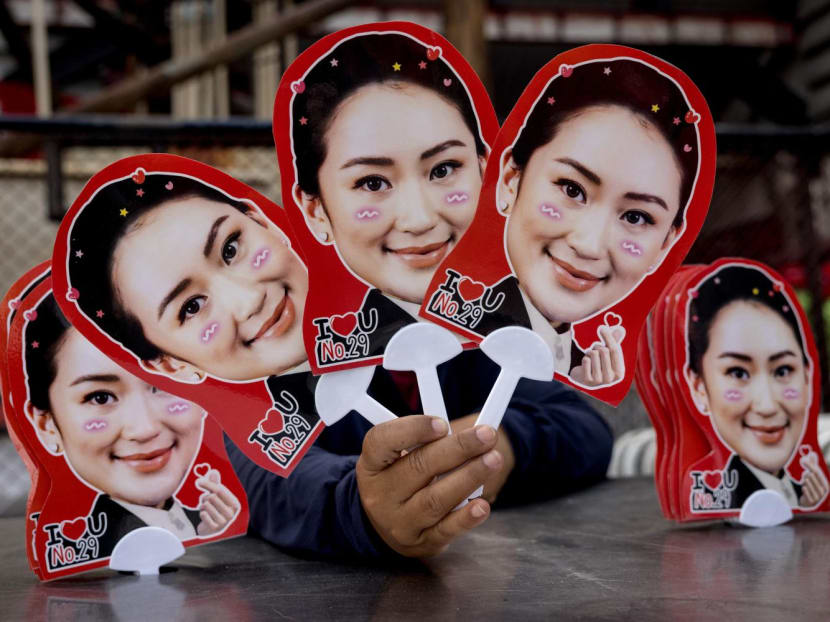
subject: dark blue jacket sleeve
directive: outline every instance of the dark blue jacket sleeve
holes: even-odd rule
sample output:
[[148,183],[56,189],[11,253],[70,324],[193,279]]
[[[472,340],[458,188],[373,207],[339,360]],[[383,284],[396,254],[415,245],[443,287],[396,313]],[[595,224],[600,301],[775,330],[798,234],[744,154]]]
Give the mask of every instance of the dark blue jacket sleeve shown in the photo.
[[556,382],[540,382],[527,380],[520,383],[502,422],[515,454],[515,466],[497,499],[497,506],[546,500],[588,486],[605,478],[611,455],[613,439],[610,429],[601,416],[573,391]]
[[337,455],[313,445],[288,478],[284,478],[263,469],[251,461],[226,438],[226,447],[233,466],[247,494],[250,513],[249,531],[284,549],[330,557],[356,557],[377,558],[396,555],[377,535],[366,517],[359,499],[354,466],[358,455],[348,456]]
[[[352,413],[323,432],[289,478],[285,479],[259,468],[227,440],[229,456],[247,494],[250,511],[250,530],[282,548],[324,555],[375,558],[397,555],[377,536],[363,511],[358,492],[354,467],[361,450],[363,438],[370,425],[356,413]],[[497,506],[543,500],[586,486],[604,477],[610,459],[612,438],[608,427],[598,414],[573,391],[557,382],[540,382],[523,380],[518,385],[502,423],[514,449],[516,465],[498,497]],[[470,350],[438,369],[449,417],[453,419],[480,411],[500,369],[478,350]],[[408,408],[389,375],[379,367],[370,388],[370,394],[398,414],[409,414]]]

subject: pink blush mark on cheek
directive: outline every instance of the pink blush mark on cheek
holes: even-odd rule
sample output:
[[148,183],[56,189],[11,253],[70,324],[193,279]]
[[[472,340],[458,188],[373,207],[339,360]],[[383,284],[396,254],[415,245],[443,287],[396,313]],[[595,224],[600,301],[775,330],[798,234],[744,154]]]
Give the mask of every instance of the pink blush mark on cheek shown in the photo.
[[724,394],[724,398],[728,401],[732,402],[736,402],[742,400],[744,396],[742,392],[736,389],[727,389]]
[[790,387],[784,389],[783,394],[784,398],[789,399],[796,399],[800,397],[800,393],[797,389]]
[[634,242],[626,240],[621,243],[622,250],[630,255],[635,257],[639,257],[643,255],[643,248]]
[[167,408],[168,412],[172,414],[178,414],[186,412],[190,409],[190,402],[178,401],[168,405]]
[[202,343],[205,344],[209,343],[215,336],[219,329],[219,322],[211,322],[202,332],[200,338]]
[[105,429],[108,425],[107,421],[100,419],[91,419],[84,424],[84,430],[91,432],[97,432]]
[[253,259],[252,257],[251,262],[251,267],[254,269],[258,269],[262,267],[268,260],[272,254],[271,250],[267,247],[263,247],[254,253]]
[[380,209],[376,207],[371,206],[367,207],[364,207],[357,210],[354,215],[355,220],[359,222],[373,221],[378,219],[380,217],[381,213]]
[[560,210],[556,207],[548,203],[544,203],[539,206],[539,212],[543,215],[554,220],[561,220],[562,216]]
[[448,205],[454,205],[465,204],[469,200],[469,196],[467,192],[463,191],[454,191],[449,193],[444,197],[445,201]]

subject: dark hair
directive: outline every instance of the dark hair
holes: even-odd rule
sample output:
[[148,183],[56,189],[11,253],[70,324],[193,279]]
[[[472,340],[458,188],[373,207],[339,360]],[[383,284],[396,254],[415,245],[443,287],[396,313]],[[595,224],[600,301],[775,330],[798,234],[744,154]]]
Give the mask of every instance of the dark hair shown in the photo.
[[478,120],[469,95],[464,85],[442,56],[431,61],[427,56],[428,46],[404,34],[390,32],[359,35],[343,41],[317,62],[304,77],[305,91],[293,97],[291,109],[293,146],[299,187],[308,194],[319,195],[318,171],[326,156],[325,136],[334,113],[344,99],[365,85],[376,83],[409,83],[430,89],[458,109],[475,140],[477,153],[481,156],[487,154],[487,148],[481,139]]
[[719,270],[698,285],[690,305],[687,329],[689,368],[698,375],[702,375],[701,361],[709,347],[710,331],[715,319],[720,311],[732,303],[741,301],[764,306],[775,312],[791,329],[801,349],[803,360],[807,362],[806,353],[796,312],[792,307],[797,301],[790,302],[785,295],[783,286],[774,282],[760,270],[748,266],[732,265]]
[[[697,172],[699,159],[696,126],[686,120],[689,107],[679,87],[670,79],[645,63],[631,60],[602,60],[576,66],[569,77],[559,76],[551,81],[534,106],[513,147],[512,157],[519,169],[524,169],[535,150],[552,141],[559,126],[586,108],[594,106],[613,105],[624,107],[637,114],[658,130],[672,148],[681,171],[681,183],[678,212],[672,226],[681,227],[685,208],[689,199]],[[657,112],[652,112],[652,106],[658,106]],[[690,146],[692,150],[686,151],[685,146]]]
[[27,325],[24,336],[27,383],[30,401],[35,408],[50,412],[49,389],[57,373],[55,362],[55,356],[62,345],[67,332],[71,325],[61,312],[51,293],[36,306],[37,317]]
[[140,219],[163,204],[195,197],[228,205],[246,214],[251,208],[246,202],[233,200],[222,192],[197,179],[172,173],[145,173],[143,171],[103,186],[81,210],[71,228],[68,263],[70,284],[78,293],[77,301],[84,314],[105,332],[143,360],[152,360],[161,355],[161,350],[147,339],[138,319],[124,307],[112,278],[113,258],[118,244],[122,238],[140,225]]

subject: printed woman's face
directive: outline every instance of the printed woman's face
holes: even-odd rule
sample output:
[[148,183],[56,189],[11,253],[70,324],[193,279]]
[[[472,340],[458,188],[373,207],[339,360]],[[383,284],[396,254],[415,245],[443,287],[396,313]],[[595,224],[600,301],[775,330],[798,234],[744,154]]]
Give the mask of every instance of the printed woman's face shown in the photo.
[[335,113],[325,137],[326,158],[318,173],[321,194],[316,204],[305,208],[318,228],[332,236],[345,263],[362,279],[386,293],[411,302],[420,303],[437,266],[456,244],[472,221],[480,192],[483,161],[477,156],[475,139],[457,108],[431,90],[405,83],[364,86],[343,102]]
[[808,370],[804,364],[801,348],[790,326],[774,311],[759,303],[737,301],[726,306],[717,314],[710,328],[709,346],[701,362],[703,378],[695,383],[697,391],[708,407],[712,423],[725,443],[745,461],[774,475],[787,464],[802,434],[808,403]]
[[55,356],[56,376],[49,389],[49,398],[53,411],[50,416],[56,424],[59,442],[67,459],[79,477],[114,498],[144,506],[160,506],[175,492],[186,475],[200,445],[203,411],[198,406],[157,389],[126,372],[100,352],[76,330],[70,329]]
[[308,283],[306,270],[280,231],[264,219],[244,214],[229,205],[200,198],[190,198],[165,204],[151,211],[119,243],[114,256],[112,277],[122,305],[138,319],[148,340],[167,354],[154,364],[160,370],[183,378],[195,368],[228,380],[247,380],[277,374],[306,360],[301,328]]
[[523,171],[517,171],[511,160],[503,169],[499,192],[510,207],[506,238],[508,255],[517,278],[535,306],[554,325],[579,321],[623,298],[663,256],[677,233],[671,224],[678,212],[681,175],[677,159],[663,136],[641,116],[619,106],[589,107],[560,125],[552,140],[533,153]]

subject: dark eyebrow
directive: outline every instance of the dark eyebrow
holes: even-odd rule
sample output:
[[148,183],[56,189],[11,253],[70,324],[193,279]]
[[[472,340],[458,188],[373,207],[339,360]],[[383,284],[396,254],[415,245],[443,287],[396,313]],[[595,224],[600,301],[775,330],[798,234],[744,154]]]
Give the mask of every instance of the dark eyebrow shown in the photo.
[[203,253],[205,257],[209,257],[212,251],[213,245],[217,236],[219,227],[228,217],[226,214],[225,216],[221,216],[215,220],[208,234]]
[[735,358],[742,361],[748,362],[752,362],[752,357],[745,354],[730,352],[724,352],[717,357],[720,358]]
[[577,161],[570,158],[560,158],[555,161],[571,166],[596,185],[601,185],[601,178],[589,169]]
[[650,203],[654,203],[659,205],[668,211],[668,207],[665,201],[661,198],[657,196],[653,195],[638,193],[629,192],[624,195],[624,198],[637,201],[642,201]]
[[69,385],[74,386],[81,383],[88,382],[120,382],[120,377],[116,375],[106,374],[101,374],[97,375],[88,375],[82,376],[78,378]]
[[788,356],[797,356],[793,352],[789,350],[785,350],[777,353],[769,357],[769,362],[773,362],[781,358]]
[[352,166],[359,165],[389,166],[391,167],[394,163],[392,159],[387,157],[357,157],[359,158],[354,158],[346,162],[341,168],[342,170]]
[[463,147],[467,146],[462,141],[455,139],[450,139],[423,152],[420,157],[420,160],[426,160],[451,147],[458,146]]
[[161,318],[167,305],[191,284],[191,279],[185,278],[174,287],[161,302],[158,311],[158,318]]

